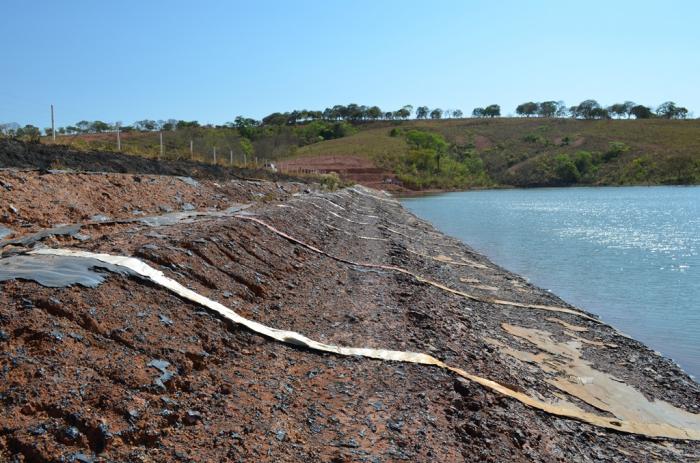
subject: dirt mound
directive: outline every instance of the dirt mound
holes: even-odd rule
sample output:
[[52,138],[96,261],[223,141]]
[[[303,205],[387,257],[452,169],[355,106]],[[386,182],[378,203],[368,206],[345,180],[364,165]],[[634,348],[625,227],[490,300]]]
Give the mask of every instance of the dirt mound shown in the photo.
[[300,172],[319,173],[324,174],[334,172],[338,174],[342,180],[359,184],[373,188],[399,192],[404,190],[394,173],[388,170],[376,167],[372,159],[356,156],[338,156],[328,155],[326,156],[306,156],[278,162],[279,171],[291,173]]
[[[483,387],[432,367],[321,353],[263,338],[142,278],[98,270],[105,281],[95,287],[46,288],[32,281],[10,279],[0,284],[0,461],[322,461],[326,462],[453,461],[638,461],[651,458],[662,461],[693,461],[700,452],[697,442],[653,440],[622,434],[538,411]],[[246,200],[245,217],[211,216],[163,225],[134,222],[83,225],[79,234],[45,238],[43,245],[136,257],[192,290],[267,326],[296,331],[329,344],[424,352],[516,391],[554,402],[565,399],[590,412],[606,414],[574,395],[584,380],[568,393],[556,388],[557,367],[567,360],[553,351],[544,357],[533,343],[510,333],[550,333],[534,340],[576,344],[579,360],[652,398],[693,413],[700,411],[700,388],[675,365],[605,325],[570,313],[554,313],[488,303],[488,297],[531,304],[567,306],[563,301],[496,266],[461,243],[439,233],[388,198],[373,196],[360,188],[331,193],[306,193],[297,184],[237,181],[193,183],[173,178],[124,175],[5,173],[0,173],[3,206],[10,197],[20,219],[9,224],[18,235],[40,227],[39,223],[72,222],[91,214],[135,216],[132,206],[154,214],[161,206],[181,206],[172,196],[178,194],[201,210],[222,210]],[[479,297],[471,300],[386,268],[349,265],[349,261],[397,266]],[[328,253],[324,255],[273,232],[251,216]],[[56,190],[67,193],[45,210],[30,203],[48,200]],[[101,193],[121,189],[125,195],[99,200]],[[20,246],[4,247],[4,254],[17,254]],[[0,218],[16,213],[8,207]]]

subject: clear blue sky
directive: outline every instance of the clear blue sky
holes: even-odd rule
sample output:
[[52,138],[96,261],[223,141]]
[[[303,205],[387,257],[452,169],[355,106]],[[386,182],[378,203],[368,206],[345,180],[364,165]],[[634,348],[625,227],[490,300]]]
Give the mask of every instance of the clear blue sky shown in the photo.
[[564,100],[569,106],[591,97],[606,105],[627,99],[653,106],[671,99],[700,115],[700,1],[466,1],[355,0],[283,1],[30,1],[5,1],[0,10],[0,39],[3,46],[0,74],[0,121],[49,126],[48,107],[53,102],[57,109],[57,125],[69,125],[81,119],[132,122],[139,119],[196,119],[201,122],[222,123],[240,114],[260,118],[272,112],[296,109],[321,109],[334,104],[376,104],[388,111],[409,104],[469,111],[476,106],[499,103],[504,114],[512,113],[518,103],[529,100]]

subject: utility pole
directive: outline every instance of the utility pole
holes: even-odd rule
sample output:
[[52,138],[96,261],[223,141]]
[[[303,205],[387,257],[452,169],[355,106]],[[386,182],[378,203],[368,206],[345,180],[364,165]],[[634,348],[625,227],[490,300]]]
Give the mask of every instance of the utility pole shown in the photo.
[[51,104],[51,118],[52,134],[52,138],[55,143],[56,140],[56,132],[55,128],[54,111],[54,106],[55,105]]
[[163,139],[162,130],[160,133],[159,131],[160,149],[160,154],[158,160],[160,160],[163,156],[164,152],[163,143]]
[[120,152],[121,152],[121,148],[120,131],[120,124],[118,123],[116,124],[117,142],[117,151]]
[[214,146],[213,149],[213,161],[215,165],[216,163],[216,146]]
[[194,140],[190,139],[190,157],[192,161],[193,159],[193,141]]

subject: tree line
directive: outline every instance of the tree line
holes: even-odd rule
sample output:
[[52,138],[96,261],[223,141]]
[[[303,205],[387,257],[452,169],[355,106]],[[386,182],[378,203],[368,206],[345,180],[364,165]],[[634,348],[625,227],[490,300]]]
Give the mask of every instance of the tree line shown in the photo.
[[[129,132],[133,131],[144,132],[172,131],[196,128],[234,128],[239,130],[244,137],[253,139],[257,128],[268,126],[294,126],[318,121],[356,123],[381,120],[389,121],[415,119],[425,119],[462,118],[465,114],[459,109],[446,109],[418,106],[406,105],[396,111],[383,111],[379,106],[368,106],[351,103],[347,105],[337,105],[320,110],[296,110],[285,112],[275,112],[258,120],[238,115],[234,121],[220,125],[202,124],[195,120],[191,121],[171,119],[165,120],[155,120],[147,119],[136,121],[132,124],[110,123],[99,120],[91,121],[83,120],[72,125],[56,128],[57,134],[68,135],[113,132]],[[629,101],[604,107],[595,100],[589,99],[568,108],[563,101],[524,102],[515,108],[516,115],[523,117],[563,118],[567,117],[590,120],[597,119],[627,118],[646,119],[652,118],[675,119],[686,119],[689,115],[688,109],[678,105],[672,101],[668,101],[655,108]],[[42,130],[30,124],[22,127],[15,123],[0,124],[0,134],[34,139],[40,137]],[[497,104],[492,104],[485,107],[474,108],[471,115],[478,118],[492,118],[501,116],[501,107]],[[52,128],[43,128],[43,134],[52,135]],[[339,130],[325,127],[319,130]]]
[[672,101],[668,101],[659,105],[656,109],[630,101],[622,103],[616,103],[607,107],[603,107],[595,100],[589,99],[583,101],[579,104],[567,108],[563,101],[526,102],[517,106],[516,115],[527,117],[568,117],[591,120],[596,119],[629,118],[633,116],[637,119],[659,118],[668,119],[684,119],[688,117],[689,112],[687,108],[678,105]]

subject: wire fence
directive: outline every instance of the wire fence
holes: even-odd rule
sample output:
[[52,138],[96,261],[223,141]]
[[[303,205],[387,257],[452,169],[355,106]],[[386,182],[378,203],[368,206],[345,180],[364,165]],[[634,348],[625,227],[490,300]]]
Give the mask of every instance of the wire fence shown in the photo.
[[120,152],[161,160],[187,160],[229,166],[264,167],[274,160],[289,154],[290,144],[278,142],[279,149],[275,149],[275,140],[264,139],[257,142],[251,142],[235,133],[220,130],[212,131],[179,131],[147,132],[108,132],[89,134],[63,135],[57,134],[55,142],[51,137],[44,137],[42,142],[66,145],[83,150],[94,150]]

